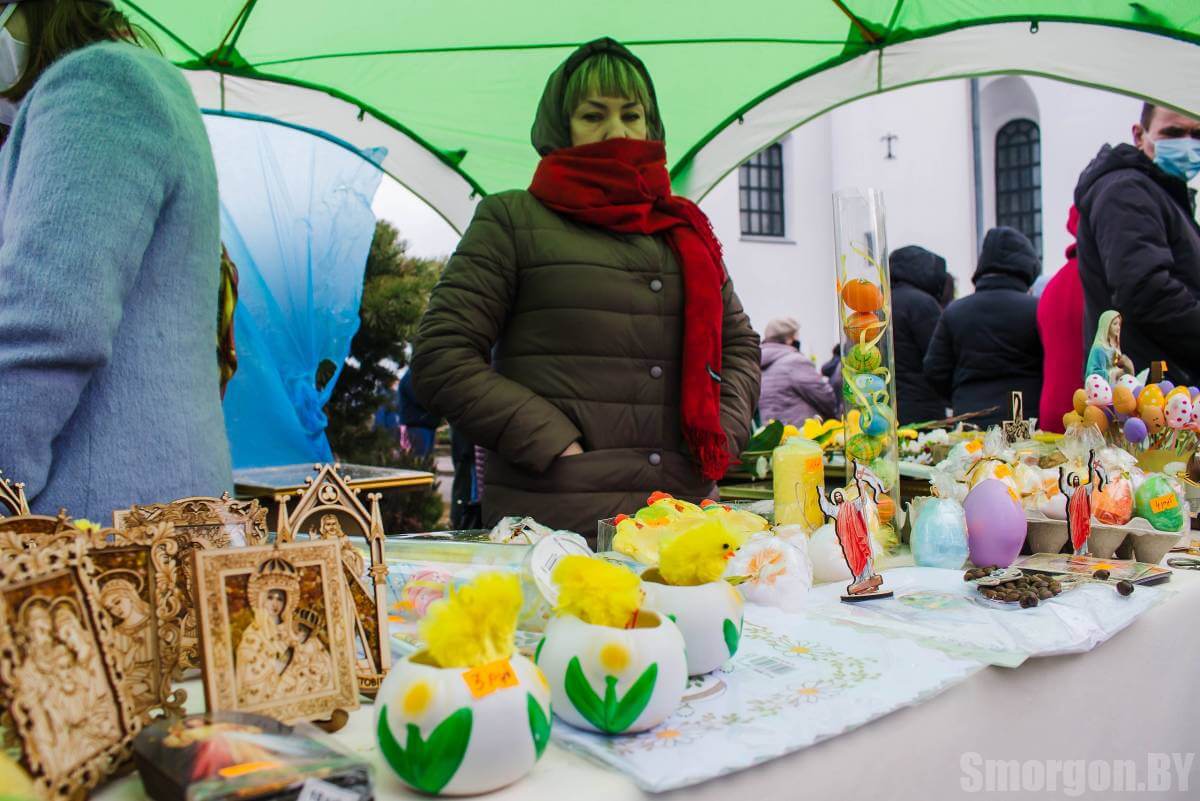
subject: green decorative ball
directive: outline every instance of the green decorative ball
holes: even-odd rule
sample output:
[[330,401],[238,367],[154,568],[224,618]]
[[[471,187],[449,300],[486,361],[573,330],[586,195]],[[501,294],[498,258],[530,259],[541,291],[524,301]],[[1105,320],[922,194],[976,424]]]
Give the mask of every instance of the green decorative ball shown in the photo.
[[857,434],[849,438],[846,444],[846,452],[849,457],[864,463],[867,463],[879,456],[882,450],[882,440],[865,434]]
[[878,348],[872,344],[860,343],[853,346],[845,358],[846,366],[857,372],[872,372],[880,366],[882,361],[882,355]]

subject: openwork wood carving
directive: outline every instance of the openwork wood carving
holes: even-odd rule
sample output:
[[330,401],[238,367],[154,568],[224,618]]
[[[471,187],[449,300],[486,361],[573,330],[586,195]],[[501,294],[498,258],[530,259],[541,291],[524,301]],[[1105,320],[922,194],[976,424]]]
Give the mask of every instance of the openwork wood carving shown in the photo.
[[181,588],[178,544],[169,524],[145,527],[131,534],[96,527],[78,528],[62,512],[58,518],[28,516],[0,520],[0,553],[15,554],[82,542],[96,568],[96,588],[100,604],[113,621],[112,649],[124,673],[124,691],[133,704],[134,711],[144,722],[162,713],[181,717],[186,694],[182,689],[171,691],[171,678],[178,659],[184,594]]
[[0,519],[6,516],[29,515],[30,511],[24,491],[24,484],[12,481],[4,477],[0,470]]
[[[294,512],[287,514],[287,496],[275,496],[280,511],[276,537],[279,542],[291,542],[300,537],[338,541],[354,615],[353,628],[359,657],[356,667],[360,692],[373,698],[391,665],[387,615],[387,568],[383,553],[384,536],[377,492],[367,496],[372,505],[369,514],[358,498],[358,493],[338,471],[338,465],[314,465],[318,475],[307,479]],[[364,539],[370,558],[369,568],[361,553],[350,540],[353,535]]]
[[98,596],[96,567],[88,555],[88,541],[80,537],[22,553],[8,553],[0,563],[0,700],[7,711],[5,725],[20,740],[21,760],[43,797],[63,801],[80,798],[119,768],[131,755],[132,742],[143,722],[123,688],[125,680],[120,657],[113,646],[114,627]]
[[288,723],[304,720],[345,720],[349,710],[358,706],[350,611],[337,542],[318,541],[239,549],[194,551],[194,560],[206,705],[209,712],[231,710],[262,713]]
[[201,497],[186,498],[169,503],[139,506],[114,512],[114,524],[117,530],[127,534],[132,540],[144,540],[146,530],[170,524],[177,543],[182,617],[179,646],[176,650],[174,677],[179,680],[200,667],[199,641],[192,601],[195,596],[191,572],[192,554],[196,549],[216,549],[260,545],[267,541],[266,511],[258,501],[235,501],[226,493],[219,498]]

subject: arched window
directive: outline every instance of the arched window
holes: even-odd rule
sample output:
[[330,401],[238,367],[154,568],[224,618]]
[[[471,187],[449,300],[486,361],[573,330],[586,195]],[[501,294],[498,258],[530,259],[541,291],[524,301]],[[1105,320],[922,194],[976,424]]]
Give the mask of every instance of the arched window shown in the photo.
[[1030,239],[1040,257],[1042,253],[1042,213],[1040,159],[1040,131],[1036,122],[1028,119],[1016,119],[1007,123],[997,131],[995,149],[996,223],[1001,226],[1008,226],[1021,231]]

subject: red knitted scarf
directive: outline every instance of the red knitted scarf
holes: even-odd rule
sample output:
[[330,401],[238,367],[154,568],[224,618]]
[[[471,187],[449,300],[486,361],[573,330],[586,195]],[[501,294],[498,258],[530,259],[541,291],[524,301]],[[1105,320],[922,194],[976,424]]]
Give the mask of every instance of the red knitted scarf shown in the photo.
[[681,407],[682,430],[702,476],[713,481],[723,476],[731,460],[726,437],[720,422],[720,406],[723,308],[722,288],[726,279],[720,245],[705,214],[691,200],[673,195],[665,163],[665,149],[662,143],[621,138],[554,151],[541,159],[529,190],[545,207],[574,220],[620,233],[652,235],[663,233],[681,268],[684,291],[684,326]]

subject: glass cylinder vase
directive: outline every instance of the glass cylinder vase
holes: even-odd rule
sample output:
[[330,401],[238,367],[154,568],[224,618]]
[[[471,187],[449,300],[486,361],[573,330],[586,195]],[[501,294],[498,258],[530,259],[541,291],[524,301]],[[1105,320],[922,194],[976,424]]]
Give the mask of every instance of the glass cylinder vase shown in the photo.
[[[899,542],[895,526],[895,510],[899,508],[899,470],[890,279],[883,198],[876,189],[849,189],[836,192],[833,197],[835,231],[836,289],[841,335],[841,362],[847,482],[853,490],[865,491],[877,508],[878,530],[872,532],[882,544],[894,546]],[[856,465],[870,470],[855,477]]]

